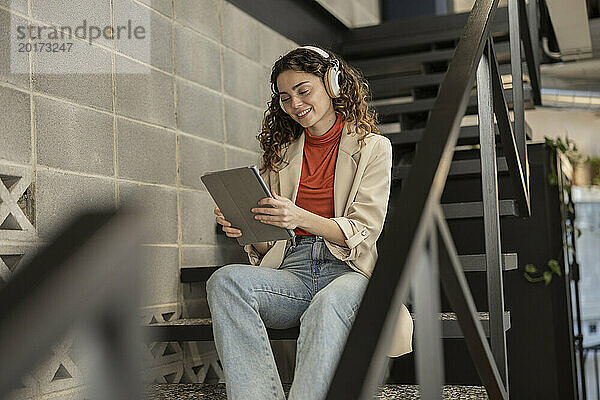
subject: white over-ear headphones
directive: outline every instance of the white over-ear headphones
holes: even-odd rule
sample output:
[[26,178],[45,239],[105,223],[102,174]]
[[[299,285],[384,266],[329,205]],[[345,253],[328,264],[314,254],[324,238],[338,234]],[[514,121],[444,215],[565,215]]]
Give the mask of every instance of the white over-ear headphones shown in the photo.
[[[325,89],[328,94],[331,98],[336,98],[340,96],[340,79],[341,75],[340,71],[339,62],[337,59],[333,58],[324,50],[314,46],[303,46],[298,49],[306,49],[314,51],[327,60],[330,65],[325,73],[323,78],[324,82]],[[283,103],[280,96],[279,101],[280,107],[285,111]]]

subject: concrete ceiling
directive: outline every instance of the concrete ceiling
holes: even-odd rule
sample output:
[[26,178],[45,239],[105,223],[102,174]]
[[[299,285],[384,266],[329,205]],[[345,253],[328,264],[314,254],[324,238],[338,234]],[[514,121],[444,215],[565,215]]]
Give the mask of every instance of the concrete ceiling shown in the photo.
[[[559,107],[568,107],[600,110],[600,18],[589,19],[590,34],[592,45],[592,58],[576,61],[547,64],[541,65],[542,97],[544,105]],[[573,97],[573,99],[564,101],[566,97]],[[558,101],[561,97],[563,101]]]
[[542,88],[578,91],[591,92],[596,92],[600,93],[600,58],[596,59],[584,60],[575,62],[548,64],[541,65],[541,70]]

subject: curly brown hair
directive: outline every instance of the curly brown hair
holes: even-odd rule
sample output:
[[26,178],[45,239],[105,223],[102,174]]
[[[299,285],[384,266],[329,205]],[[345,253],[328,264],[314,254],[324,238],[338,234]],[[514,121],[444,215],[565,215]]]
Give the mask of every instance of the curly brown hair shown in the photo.
[[[261,132],[256,136],[263,151],[261,171],[277,169],[283,159],[282,150],[284,146],[298,138],[305,129],[280,108],[279,95],[277,87],[277,78],[283,71],[292,70],[310,73],[318,76],[322,80],[329,65],[329,61],[313,50],[299,48],[291,51],[277,60],[273,66],[270,78],[271,86],[271,99],[268,103],[268,107],[264,114]],[[370,133],[380,134],[377,124],[377,113],[369,107],[367,101],[370,96],[370,89],[366,80],[359,71],[349,65],[341,58],[329,50],[325,50],[333,58],[339,61],[341,75],[340,80],[340,97],[332,99],[335,113],[340,114],[345,122],[356,126],[360,142]]]

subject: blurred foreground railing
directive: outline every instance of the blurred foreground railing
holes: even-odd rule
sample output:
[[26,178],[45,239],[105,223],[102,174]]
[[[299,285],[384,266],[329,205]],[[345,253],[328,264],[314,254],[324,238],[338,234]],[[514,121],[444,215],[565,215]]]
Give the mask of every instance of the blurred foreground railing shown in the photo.
[[22,378],[49,355],[51,347],[61,340],[71,328],[82,327],[97,349],[85,349],[99,356],[91,365],[94,376],[89,377],[94,399],[113,400],[130,400],[141,399],[138,375],[141,368],[135,353],[141,341],[137,334],[137,310],[136,273],[139,256],[138,243],[141,232],[140,220],[132,211],[110,211],[85,214],[76,219],[47,246],[37,253],[28,264],[23,266],[0,292],[0,352],[3,366],[0,370],[0,398],[5,398],[9,392],[19,386]]

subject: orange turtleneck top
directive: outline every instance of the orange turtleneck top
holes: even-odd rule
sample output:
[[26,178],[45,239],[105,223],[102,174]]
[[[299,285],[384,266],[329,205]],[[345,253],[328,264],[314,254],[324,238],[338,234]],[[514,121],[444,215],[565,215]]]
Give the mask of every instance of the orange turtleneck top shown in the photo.
[[[314,136],[305,128],[305,137],[302,170],[296,200],[296,205],[308,211],[326,218],[332,218],[334,214],[333,200],[334,178],[335,168],[341,135],[344,125],[342,117],[338,114],[335,124],[324,134],[320,136]],[[295,234],[306,236],[313,234],[301,228],[295,228]]]

